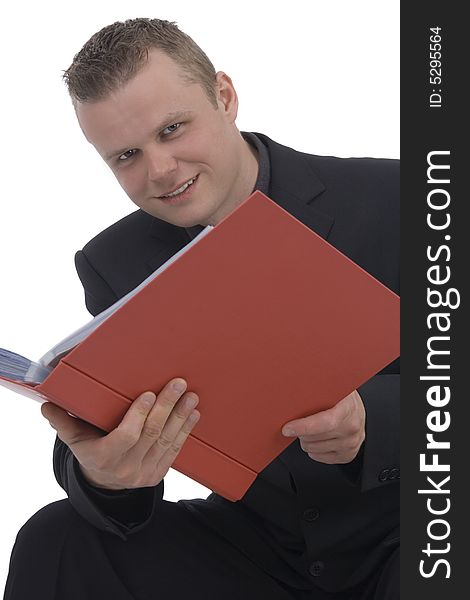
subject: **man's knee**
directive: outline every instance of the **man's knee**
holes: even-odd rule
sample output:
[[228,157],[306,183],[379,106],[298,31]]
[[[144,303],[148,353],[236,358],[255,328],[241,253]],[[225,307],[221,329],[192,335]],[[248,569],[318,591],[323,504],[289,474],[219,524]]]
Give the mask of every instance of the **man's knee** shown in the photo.
[[17,535],[15,546],[24,545],[34,545],[36,551],[45,545],[51,545],[55,542],[59,543],[64,537],[79,517],[70,504],[68,500],[62,500],[50,504],[41,509],[36,513],[22,526]]
[[400,548],[398,547],[390,556],[382,572],[378,583],[374,600],[399,600],[400,596]]
[[33,515],[23,526],[18,533],[13,549],[10,562],[10,569],[4,598],[7,600],[19,598],[33,598],[36,590],[41,598],[54,598],[54,592],[61,559],[62,549],[72,529],[79,525],[79,517],[66,499],[51,504],[43,508]]

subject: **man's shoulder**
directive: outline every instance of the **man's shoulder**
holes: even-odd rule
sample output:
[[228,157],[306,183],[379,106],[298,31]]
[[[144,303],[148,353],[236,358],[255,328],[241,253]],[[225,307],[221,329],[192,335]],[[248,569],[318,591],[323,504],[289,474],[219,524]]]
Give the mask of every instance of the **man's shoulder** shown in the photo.
[[366,176],[371,177],[384,177],[391,178],[399,175],[400,163],[398,159],[375,157],[349,157],[321,156],[302,153],[306,160],[310,162],[314,167],[324,173],[341,174],[358,177],[362,177]]
[[[180,236],[175,235],[171,243],[168,229],[172,226],[157,219],[141,210],[137,210],[114,223],[93,237],[75,256],[75,263],[78,274],[87,293],[86,300],[87,306],[92,314],[96,314],[137,286],[154,270],[179,249]],[[112,290],[112,297],[108,293]]]
[[385,184],[388,186],[394,183],[398,184],[399,180],[400,166],[400,161],[397,159],[373,157],[347,157],[321,156],[302,153],[303,158],[308,162],[318,175],[327,185],[338,177],[342,178],[344,182],[355,183],[366,181]]
[[275,167],[278,160],[299,160],[307,163],[315,172],[319,177],[323,176],[327,177],[341,174],[357,178],[367,176],[372,176],[392,178],[399,175],[400,162],[398,159],[377,157],[343,157],[328,155],[319,155],[310,153],[302,150],[298,150],[275,141],[264,134],[255,133],[269,149],[271,158],[275,163]]
[[150,258],[163,248],[180,245],[186,240],[183,229],[161,220],[139,209],[112,224],[88,241],[82,250],[87,258],[107,265],[120,263],[125,264],[135,261],[137,256],[140,260]]
[[83,249],[88,254],[100,253],[107,248],[118,246],[124,253],[129,246],[133,247],[141,242],[142,238],[148,235],[154,224],[155,219],[140,209],[133,212],[112,224],[89,240]]
[[274,141],[263,134],[257,134],[268,149],[271,162],[271,189],[274,199],[278,198],[286,207],[301,203],[312,206],[335,219],[337,224],[344,219],[359,218],[370,211],[387,213],[398,211],[400,182],[399,172],[400,164],[398,159],[367,157],[345,157],[317,155],[294,149]]

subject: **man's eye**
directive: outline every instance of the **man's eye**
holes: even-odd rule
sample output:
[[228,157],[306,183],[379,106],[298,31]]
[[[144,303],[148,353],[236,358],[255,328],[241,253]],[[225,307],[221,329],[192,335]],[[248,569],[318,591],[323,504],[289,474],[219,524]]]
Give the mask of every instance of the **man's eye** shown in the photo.
[[175,123],[165,128],[162,133],[164,134],[162,135],[167,135],[172,133],[176,131],[181,125],[181,123]]
[[118,158],[119,161],[124,161],[130,158],[135,155],[135,150],[131,149],[132,150],[129,150],[120,155]]

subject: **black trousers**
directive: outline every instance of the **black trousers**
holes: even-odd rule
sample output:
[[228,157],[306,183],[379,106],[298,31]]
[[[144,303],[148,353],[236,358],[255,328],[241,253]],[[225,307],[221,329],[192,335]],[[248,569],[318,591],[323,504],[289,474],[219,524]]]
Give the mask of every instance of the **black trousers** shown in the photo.
[[156,600],[160,598],[202,600],[340,600],[399,600],[399,553],[392,556],[376,580],[363,589],[338,595],[330,595],[318,589],[309,591],[288,589],[284,584],[266,573],[226,540],[206,527],[188,511],[178,504],[165,502],[159,510],[158,524],[152,525],[124,541],[115,536],[96,530],[78,515],[66,499],[47,506],[34,515],[19,532],[12,554],[4,600]]

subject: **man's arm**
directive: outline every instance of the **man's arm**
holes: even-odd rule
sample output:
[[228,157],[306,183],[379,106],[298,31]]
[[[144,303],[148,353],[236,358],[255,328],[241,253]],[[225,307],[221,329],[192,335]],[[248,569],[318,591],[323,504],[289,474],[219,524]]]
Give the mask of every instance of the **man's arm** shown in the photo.
[[322,463],[339,465],[350,478],[361,485],[361,490],[366,491],[400,479],[400,439],[399,435],[400,417],[400,386],[399,361],[395,361],[381,373],[375,376],[332,408],[308,417],[289,422],[283,426],[283,434],[292,437],[299,437],[300,446],[312,459]]
[[[54,470],[57,481],[66,492],[72,505],[83,517],[95,526],[123,537],[144,527],[152,515],[156,505],[163,495],[163,480],[144,478],[141,467],[134,461],[127,462],[119,461],[119,447],[110,448],[106,443],[104,434],[92,426],[72,417],[54,405],[46,404],[42,410],[58,433],[54,449]],[[76,256],[76,267],[84,288],[86,306],[93,315],[99,314],[118,299],[116,294],[91,264],[83,252],[78,252]],[[146,404],[141,396],[134,403],[125,418],[126,423],[121,428],[137,431],[141,428],[141,434],[149,439],[148,430],[153,428],[154,446],[159,438],[156,427],[163,431],[162,413],[160,408],[160,425],[155,425],[155,415],[147,422],[152,406]],[[180,430],[185,426],[184,437],[197,421],[181,423],[181,418],[176,415],[176,423],[180,422]],[[187,417],[191,414],[197,417],[198,413],[178,405],[175,409]],[[124,468],[132,471],[134,477],[142,477],[133,481],[121,476]],[[101,468],[93,468],[93,459],[102,461]],[[177,392],[178,396],[172,395],[172,401],[177,402],[182,393]],[[117,470],[121,472],[117,475],[119,481],[113,480]],[[163,463],[160,467],[162,473],[167,470]],[[188,395],[197,401],[195,394]],[[166,458],[171,461],[171,451]],[[112,436],[114,440],[122,433]],[[182,443],[180,435],[177,444]],[[166,430],[166,443],[169,438]],[[70,449],[74,445],[75,453]],[[147,418],[142,416],[147,411]],[[166,419],[170,416],[167,410]]]
[[342,464],[349,463],[355,459],[365,438],[365,411],[363,402],[358,392],[355,390],[339,402],[333,407],[310,416],[289,422],[282,429],[283,434],[288,437],[298,437],[302,449],[313,460],[327,464]]
[[363,456],[363,464],[360,483],[363,491],[398,482],[400,478],[400,374],[396,372],[385,372],[372,378],[358,389],[366,408],[366,435]]
[[156,488],[142,488],[138,490],[127,490],[117,491],[101,489],[93,486],[85,479],[78,462],[67,445],[58,436],[55,443],[53,463],[55,476],[62,488],[66,491],[70,501],[79,514],[97,528],[117,535],[123,539],[129,534],[140,530],[147,524],[153,514],[157,504],[163,497],[164,484],[163,480]]
[[65,411],[50,403],[43,404],[41,408],[43,414],[58,433],[58,439],[54,451],[54,469],[58,481],[67,492],[72,504],[80,514],[95,526],[122,536],[142,528],[152,515],[156,501],[163,497],[163,479],[199,418],[199,413],[194,408],[199,400],[194,393],[186,392],[186,381],[177,378],[170,381],[157,396],[151,392],[145,392],[134,401],[118,427],[107,435],[91,425],[71,416]]

